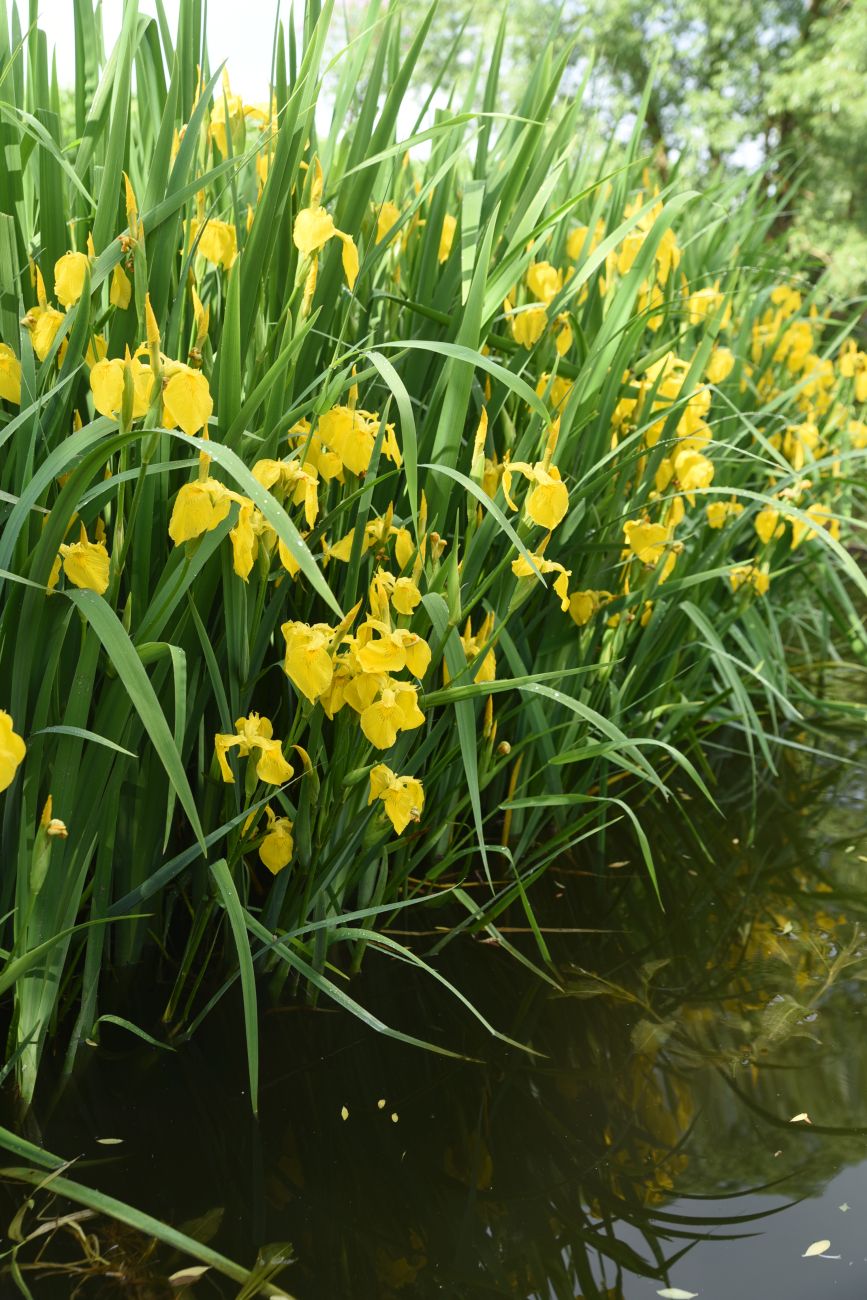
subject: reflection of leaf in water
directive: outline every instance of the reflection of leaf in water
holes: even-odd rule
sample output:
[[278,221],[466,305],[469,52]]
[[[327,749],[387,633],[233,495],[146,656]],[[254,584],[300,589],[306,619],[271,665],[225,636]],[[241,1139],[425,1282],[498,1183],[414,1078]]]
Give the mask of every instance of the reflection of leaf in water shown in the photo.
[[224,1215],[224,1207],[213,1207],[200,1216],[180,1224],[180,1231],[202,1244],[207,1244],[214,1239],[221,1225]]
[[658,971],[669,965],[671,960],[669,957],[646,961],[639,969],[639,973],[644,984],[648,985]]
[[641,1019],[632,1027],[630,1035],[632,1044],[635,1051],[641,1054],[650,1055],[657,1053],[665,1044],[675,1027],[675,1022],[671,1020],[656,1022],[645,1019]]
[[444,1160],[444,1169],[449,1176],[468,1186],[483,1190],[491,1186],[493,1174],[493,1164],[489,1149],[479,1134],[470,1134],[462,1146],[451,1146],[446,1149]]
[[414,1283],[418,1275],[427,1265],[427,1257],[423,1240],[414,1229],[410,1229],[408,1236],[408,1248],[403,1255],[394,1254],[382,1246],[377,1247],[375,1258],[375,1266],[378,1278],[384,1284],[395,1290],[399,1290]]
[[612,989],[600,981],[591,977],[570,982],[567,991],[567,996],[582,999],[586,999],[603,996],[614,996]]
[[799,1028],[799,1022],[810,1012],[810,1008],[803,1005],[790,994],[778,994],[763,1010],[759,1018],[758,1033],[756,1037],[756,1046],[775,1044],[796,1034],[800,1036],[815,1037],[809,1031]]

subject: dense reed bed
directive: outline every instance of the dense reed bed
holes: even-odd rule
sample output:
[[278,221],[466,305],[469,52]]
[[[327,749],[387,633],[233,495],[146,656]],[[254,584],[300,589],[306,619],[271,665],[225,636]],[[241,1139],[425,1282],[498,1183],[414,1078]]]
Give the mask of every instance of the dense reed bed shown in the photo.
[[854,323],[794,268],[781,266],[768,235],[775,213],[758,180],[716,180],[703,194],[653,182],[638,120],[629,143],[599,142],[577,96],[560,91],[573,48],[544,48],[517,103],[500,94],[504,32],[478,55],[467,100],[431,113],[430,98],[449,82],[449,49],[434,86],[413,77],[432,20],[374,2],[340,52],[330,4],[308,3],[302,27],[275,31],[269,103],[247,105],[206,58],[201,2],[183,3],[177,33],[127,0],[121,38],[106,58],[90,3],[77,1],[75,100],[59,94],[45,31],[0,9],[0,578],[3,993],[14,1005],[6,1060],[28,1102],[48,1037],[62,1025],[67,1068],[106,1016],[139,1033],[113,991],[112,972],[148,958],[173,980],[159,1036],[189,1034],[234,981],[241,981],[254,1108],[258,1073],[257,997],[300,985],[379,1025],[344,978],[371,945],[398,960],[423,962],[388,932],[420,902],[444,923],[442,944],[461,930],[496,930],[505,907],[524,906],[542,970],[548,958],[530,887],[549,864],[620,819],[631,819],[653,891],[653,853],[641,830],[641,798],[712,798],[714,745],[739,744],[756,771],[773,767],[778,743],[813,744],[807,724],[821,710],[812,669],[842,656],[863,663],[864,633],[856,607],[866,583],[849,549],[863,505],[867,358],[849,338]]

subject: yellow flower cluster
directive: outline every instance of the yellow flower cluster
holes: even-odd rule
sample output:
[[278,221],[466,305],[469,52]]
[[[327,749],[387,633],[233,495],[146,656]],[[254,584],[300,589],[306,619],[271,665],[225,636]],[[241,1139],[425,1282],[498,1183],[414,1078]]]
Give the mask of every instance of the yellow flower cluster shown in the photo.
[[[395,675],[406,671],[419,682],[427,671],[431,657],[430,646],[417,634],[395,623],[395,591],[399,578],[378,568],[369,591],[369,613],[353,635],[349,631],[358,612],[359,605],[336,627],[325,624],[309,625],[296,620],[286,620],[281,629],[286,644],[284,670],[301,696],[312,702],[319,702],[330,719],[347,706],[358,715],[360,728],[369,743],[378,749],[390,749],[400,732],[423,726],[424,718],[418,704],[418,685]],[[399,597],[415,606],[420,599],[420,592],[403,590]]]

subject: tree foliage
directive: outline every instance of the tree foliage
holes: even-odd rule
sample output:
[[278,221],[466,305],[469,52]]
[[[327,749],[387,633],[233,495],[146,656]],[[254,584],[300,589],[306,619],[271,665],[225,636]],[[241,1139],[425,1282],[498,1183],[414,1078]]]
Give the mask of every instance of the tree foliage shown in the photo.
[[[701,180],[718,167],[731,171],[765,169],[769,190],[785,199],[785,212],[777,227],[786,232],[793,255],[807,257],[828,275],[833,294],[858,296],[867,281],[867,160],[862,143],[867,135],[867,2],[861,0],[731,0],[724,7],[711,0],[510,0],[511,36],[507,61],[512,82],[521,84],[544,36],[556,29],[561,47],[572,44],[570,90],[587,74],[586,102],[597,112],[606,139],[618,139],[649,87],[645,124],[648,145],[664,177],[676,166],[685,180]],[[442,39],[456,41],[457,91],[452,90],[453,101],[473,90],[474,64],[461,58],[480,36],[490,50],[502,7],[490,0],[460,0],[437,17]]]

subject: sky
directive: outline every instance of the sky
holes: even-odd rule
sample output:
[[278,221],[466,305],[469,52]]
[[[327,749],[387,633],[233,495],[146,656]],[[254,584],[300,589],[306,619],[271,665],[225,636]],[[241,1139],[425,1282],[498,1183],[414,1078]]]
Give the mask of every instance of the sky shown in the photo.
[[[249,101],[267,100],[273,30],[279,0],[208,0],[208,45],[212,70],[224,60],[228,60],[233,90]],[[49,45],[56,50],[59,83],[63,88],[74,85],[73,0],[42,0],[39,4],[39,25],[47,34]],[[103,0],[103,21],[106,49],[111,49],[119,34],[123,11],[123,0]],[[164,7],[172,33],[176,30],[180,0],[164,0]],[[139,12],[155,16],[156,10],[152,0],[139,0]],[[24,23],[27,9],[26,1],[19,0],[19,12]],[[287,0],[279,7],[285,19],[291,9]]]

